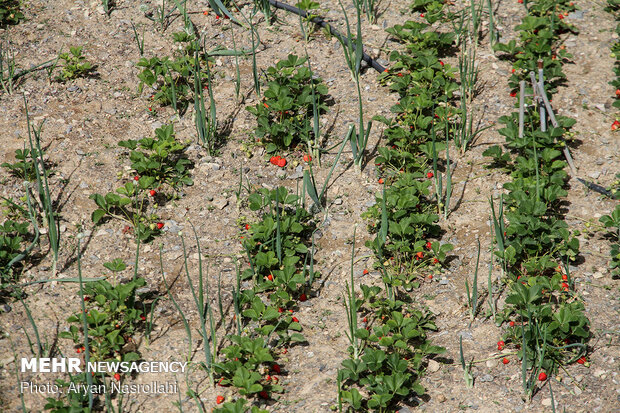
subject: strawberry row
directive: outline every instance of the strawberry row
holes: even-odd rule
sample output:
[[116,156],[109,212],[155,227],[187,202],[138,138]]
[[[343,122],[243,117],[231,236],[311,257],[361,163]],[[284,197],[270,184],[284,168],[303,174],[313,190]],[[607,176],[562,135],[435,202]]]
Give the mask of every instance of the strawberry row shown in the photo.
[[437,330],[431,313],[417,308],[412,292],[426,276],[432,280],[434,273],[439,273],[451,245],[434,240],[440,236],[439,217],[436,213],[430,190],[434,174],[428,170],[427,160],[445,147],[443,134],[450,126],[449,117],[457,112],[451,101],[453,91],[458,88],[452,67],[440,60],[454,43],[454,34],[439,33],[430,28],[433,22],[444,19],[443,2],[433,1],[420,6],[416,3],[413,7],[428,23],[409,21],[386,30],[403,46],[404,51],[395,51],[390,55],[391,67],[378,78],[399,96],[399,102],[391,108],[393,118],[375,117],[386,125],[387,146],[380,148],[375,163],[381,175],[382,192],[376,196],[376,204],[364,213],[374,238],[365,244],[375,255],[374,269],[380,273],[383,287],[361,284],[361,299],[355,295],[353,269],[345,300],[349,325],[350,357],[343,361],[338,373],[340,411],[344,404],[349,411],[391,411],[406,400],[415,400],[426,393],[420,381],[427,358],[445,351],[442,347],[432,345],[427,332]]
[[[589,336],[589,321],[585,315],[583,303],[575,291],[575,280],[571,277],[569,264],[579,254],[579,241],[569,229],[563,215],[568,177],[566,172],[567,162],[562,159],[563,139],[576,120],[557,115],[552,126],[548,126],[544,114],[541,110],[545,85],[547,94],[551,94],[566,77],[562,69],[563,60],[571,57],[559,43],[559,34],[577,30],[563,19],[576,8],[571,1],[560,0],[555,2],[531,1],[525,5],[527,13],[518,27],[520,40],[496,46],[513,65],[513,74],[509,82],[515,96],[525,103],[523,108],[499,119],[504,126],[499,132],[506,140],[506,154],[498,145],[488,149],[482,154],[494,158],[491,166],[500,168],[510,175],[511,181],[503,185],[507,193],[500,198],[499,215],[493,211],[497,254],[505,272],[508,295],[500,321],[510,321],[500,345],[515,348],[523,364],[523,382],[525,391],[530,398],[538,380],[544,381],[562,366],[579,360],[583,361]],[[536,73],[544,73],[544,82],[529,83]],[[514,93],[521,81],[528,80],[528,88],[521,87],[518,94]]]
[[[295,313],[299,307],[299,303],[307,300],[313,279],[319,276],[313,265],[314,244],[310,242],[316,226],[311,215],[301,204],[301,197],[290,193],[284,186],[270,190],[263,188],[249,195],[246,205],[259,216],[256,222],[239,222],[243,230],[239,240],[249,260],[249,268],[237,272],[237,282],[233,292],[234,322],[237,333],[225,336],[230,344],[222,350],[220,359],[213,365],[218,387],[233,386],[240,395],[250,399],[251,403],[256,402],[256,398],[267,400],[284,391],[281,381],[287,370],[282,365],[289,348],[292,344],[306,341],[301,333],[302,327]],[[244,397],[224,403],[225,399],[222,395],[216,402],[225,404],[215,411],[227,412],[246,411],[251,408],[244,406],[248,402]],[[263,411],[254,405],[251,412]]]

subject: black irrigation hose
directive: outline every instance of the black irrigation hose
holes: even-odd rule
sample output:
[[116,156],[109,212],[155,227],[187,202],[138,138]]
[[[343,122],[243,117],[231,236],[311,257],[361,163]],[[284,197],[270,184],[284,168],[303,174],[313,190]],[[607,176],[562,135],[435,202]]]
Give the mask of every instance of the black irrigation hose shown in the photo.
[[[342,42],[351,47],[349,39],[345,37],[320,17],[317,16],[310,19],[311,22],[323,28],[327,29],[330,33],[332,35]],[[308,13],[305,11],[290,5],[274,0],[268,0],[270,4],[277,8],[282,9],[300,16],[303,18],[308,18]],[[374,59],[364,52],[362,52],[362,59],[380,73],[383,73],[386,69]]]

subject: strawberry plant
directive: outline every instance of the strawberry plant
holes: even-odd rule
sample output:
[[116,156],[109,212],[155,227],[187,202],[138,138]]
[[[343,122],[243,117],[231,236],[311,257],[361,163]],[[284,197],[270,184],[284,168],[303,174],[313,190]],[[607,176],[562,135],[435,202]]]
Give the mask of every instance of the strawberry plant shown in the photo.
[[558,85],[565,80],[566,76],[562,69],[562,62],[573,56],[564,49],[557,46],[560,34],[567,32],[577,33],[577,29],[564,21],[562,13],[575,11],[577,6],[567,0],[544,1],[528,2],[528,14],[516,28],[520,33],[519,42],[512,40],[505,44],[499,43],[494,46],[495,50],[506,53],[506,58],[512,62],[514,70],[509,80],[509,87],[516,92],[520,80],[529,80],[529,72],[538,70],[538,60],[542,61],[546,82],[551,86],[547,93],[554,93]]
[[9,25],[13,25],[17,24],[25,18],[21,10],[21,0],[0,0],[0,27],[4,28]]
[[264,91],[263,101],[254,105],[245,108],[256,117],[258,125],[255,130],[256,137],[265,141],[267,153],[271,153],[288,148],[301,142],[305,143],[311,140],[313,131],[312,123],[313,105],[316,105],[316,112],[320,114],[325,111],[328,90],[320,77],[313,77],[307,64],[307,58],[301,58],[291,54],[285,59],[268,68],[266,72],[268,89]]
[[4,288],[6,284],[10,284],[16,280],[18,264],[24,257],[27,246],[27,242],[31,235],[29,229],[30,224],[21,220],[7,219],[0,226],[0,287]]
[[153,89],[151,99],[163,106],[171,105],[178,113],[183,114],[187,109],[191,100],[191,93],[194,89],[195,76],[199,77],[205,88],[209,88],[213,77],[200,68],[209,65],[213,65],[212,59],[205,55],[194,32],[182,31],[173,34],[174,42],[179,44],[179,52],[173,57],[166,56],[162,57],[142,58],[135,65],[143,70],[138,75],[139,82],[138,90],[141,94],[145,85]]
[[[432,237],[439,237],[440,229],[436,223],[439,218],[433,211],[433,206],[428,200],[430,181],[426,180],[422,181],[418,180],[424,176],[420,173],[408,173],[400,176],[392,185],[385,189],[382,195],[376,197],[376,204],[363,214],[369,221],[369,231],[378,234],[373,241],[367,241],[366,246],[372,250],[380,259],[375,266],[384,269],[384,282],[394,287],[403,287],[407,292],[418,286],[417,279],[424,270],[444,261],[446,257],[446,253],[452,250],[452,245],[428,241]],[[382,264],[383,260],[388,263]]]
[[222,407],[213,409],[213,412],[226,413],[248,413],[246,412],[255,413],[266,413],[269,411],[261,409],[256,406],[252,406],[250,410],[247,405],[248,401],[242,398],[238,398],[235,402],[225,402]]
[[189,170],[194,166],[185,153],[187,144],[176,141],[172,124],[167,124],[155,130],[155,138],[145,138],[138,140],[131,140],[120,141],[118,145],[130,150],[129,158],[133,172],[137,177],[153,177],[152,188],[159,189],[166,185],[174,189],[184,185],[191,186],[193,182],[189,175]]
[[133,180],[120,187],[114,192],[109,192],[105,196],[97,193],[90,195],[90,199],[94,201],[98,208],[94,210],[91,216],[92,221],[96,225],[103,223],[106,219],[113,218],[122,220],[131,225],[137,238],[141,241],[148,241],[160,233],[161,228],[157,225],[159,218],[155,213],[149,211],[149,204],[152,210],[157,195],[155,190],[148,190],[153,184],[156,178],[150,177],[140,177],[137,181]]
[[611,269],[612,278],[620,278],[620,205],[617,205],[610,215],[604,215],[599,219],[605,228],[609,228],[608,236],[613,240],[610,251],[611,259],[609,268]]
[[[126,344],[133,342],[133,336],[143,323],[144,317],[142,310],[137,303],[136,290],[146,284],[144,278],[137,278],[124,284],[113,285],[104,280],[84,284],[84,298],[86,306],[86,319],[88,330],[90,357],[90,361],[106,361],[111,360],[134,361],[139,359],[139,354],[134,351],[127,351]],[[76,352],[80,353],[84,345],[84,336],[82,328],[82,313],[76,313],[66,320],[71,324],[68,331],[59,332],[59,337],[72,340],[75,345]]]
[[60,53],[58,61],[62,61],[61,66],[62,66],[60,74],[56,78],[58,81],[63,82],[81,77],[85,77],[91,74],[95,70],[95,66],[91,62],[87,61],[85,56],[82,55],[83,46],[78,46],[74,47],[70,47],[69,53]]
[[36,180],[35,166],[34,166],[36,158],[42,158],[35,148],[32,154],[30,150],[25,148],[23,150],[18,148],[15,152],[16,161],[13,163],[5,162],[0,165],[8,170],[13,176],[24,179],[28,181],[32,181]]
[[178,189],[181,185],[192,185],[193,182],[189,175],[189,170],[193,165],[184,152],[187,145],[179,142],[175,139],[172,125],[166,125],[156,129],[156,138],[144,138],[140,140],[128,140],[119,142],[119,146],[130,149],[129,157],[132,167],[132,178],[114,192],[110,192],[105,195],[95,193],[90,196],[98,207],[92,214],[92,221],[97,225],[110,218],[120,219],[128,223],[133,227],[135,235],[142,241],[148,241],[161,232],[163,226],[155,212],[157,206],[164,203],[176,195],[166,193],[166,188]]

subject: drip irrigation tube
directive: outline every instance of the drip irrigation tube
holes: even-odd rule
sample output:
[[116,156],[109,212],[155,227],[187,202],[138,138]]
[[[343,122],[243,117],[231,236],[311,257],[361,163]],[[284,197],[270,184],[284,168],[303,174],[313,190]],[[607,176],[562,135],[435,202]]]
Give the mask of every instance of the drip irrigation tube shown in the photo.
[[[322,18],[317,16],[310,19],[311,22],[323,28],[328,29],[329,33],[348,46],[350,46],[349,39],[345,37]],[[308,13],[305,11],[291,5],[274,0],[268,0],[270,4],[277,8],[296,14],[304,18],[308,18]],[[381,74],[385,71],[384,67],[364,52],[362,52],[362,60],[364,61]]]

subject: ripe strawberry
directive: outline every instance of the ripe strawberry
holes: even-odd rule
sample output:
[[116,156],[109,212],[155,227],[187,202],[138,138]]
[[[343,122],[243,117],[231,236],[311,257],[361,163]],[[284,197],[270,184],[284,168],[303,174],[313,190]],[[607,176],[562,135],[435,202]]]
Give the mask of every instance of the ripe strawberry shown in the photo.
[[140,178],[137,174],[133,179],[136,181],[138,181]]
[[146,317],[143,315],[140,316],[140,317],[142,321],[146,321]]
[[259,394],[260,397],[264,399],[269,399],[269,396],[267,392],[263,390]]
[[564,15],[563,14],[560,14],[558,15],[559,19],[562,19],[560,20],[564,19]]
[[516,97],[517,93],[516,91],[512,91],[510,94],[511,97]]
[[520,4],[523,4],[523,0],[518,0],[516,1]]
[[583,356],[577,360],[578,365],[579,364],[583,364],[582,365],[586,363],[587,361],[587,360],[585,356]]
[[273,276],[274,275],[270,274],[266,277],[269,281],[273,281]]
[[381,177],[378,181],[379,184],[383,184],[384,183],[384,179],[382,178]]
[[547,376],[545,372],[541,372],[538,377],[538,380],[541,381],[545,381],[547,378]]
[[516,69],[513,68],[512,71],[512,73],[515,73]]
[[424,255],[423,252],[419,251],[421,252],[416,253],[416,259],[422,259]]
[[278,166],[281,167],[285,167],[287,163],[287,162],[285,158],[280,158],[278,161]]
[[437,258],[434,258],[433,260],[433,264],[437,264],[439,262]]
[[155,225],[158,227],[156,228],[160,230],[164,227],[164,223],[159,222]]
[[620,89],[616,89],[615,94],[617,98],[620,98]]
[[440,60],[439,62],[441,66],[444,66],[444,62]]
[[510,321],[509,324],[510,327],[514,327],[515,326],[515,322],[514,321]]
[[430,170],[427,174],[427,178],[430,179],[434,177],[434,176],[433,172],[430,172]]
[[384,73],[388,73],[389,71],[388,67],[387,69],[386,67],[384,70]]
[[280,307],[278,307],[278,311],[279,313],[283,313],[285,311]]
[[276,157],[274,156],[273,155],[270,159],[270,163],[274,165],[278,164],[277,163]]
[[615,130],[614,131],[620,128],[620,121],[616,120],[617,121],[614,121],[611,127],[611,130]]
[[424,14],[423,13],[419,15],[421,16],[419,17],[424,18]]
[[368,269],[364,269],[363,272],[364,275],[367,275],[369,273]]
[[216,400],[216,404],[222,404],[220,403],[224,402],[225,398],[223,396],[219,395],[220,396],[217,396]]
[[114,375],[114,379],[117,381],[121,381],[120,380],[121,377],[119,373],[115,373]]
[[79,353],[77,354],[81,353],[81,348],[77,348],[76,351],[76,353]]
[[293,323],[294,322],[299,322],[299,321],[294,315],[292,318]]
[[568,278],[566,274],[563,274],[562,276],[562,280],[565,281],[567,281]]
[[302,293],[299,298],[299,300],[303,302],[307,300],[307,297],[305,293]]
[[156,195],[156,191],[154,190],[150,190],[149,193],[150,196],[154,197]]
[[433,278],[433,275],[431,274],[430,276],[429,274],[427,278],[430,280],[434,279]]
[[505,342],[500,340],[500,341],[497,342],[497,346],[498,350],[502,351],[505,345]]
[[511,361],[505,357],[502,359],[502,363],[505,365],[509,363]]
[[426,243],[426,247],[429,251],[430,250],[432,249],[432,245],[430,241]]
[[562,283],[562,288],[567,290],[569,287],[569,285],[565,282]]
[[311,155],[307,154],[306,153],[303,157],[303,160],[308,163],[308,162],[312,161],[312,159]]
[[249,230],[250,228],[249,224],[245,224],[245,230]]
[[364,317],[363,320],[364,323],[367,323],[367,317]]
[[272,370],[278,374],[281,374],[281,369],[279,365],[277,364],[273,364],[272,366]]

